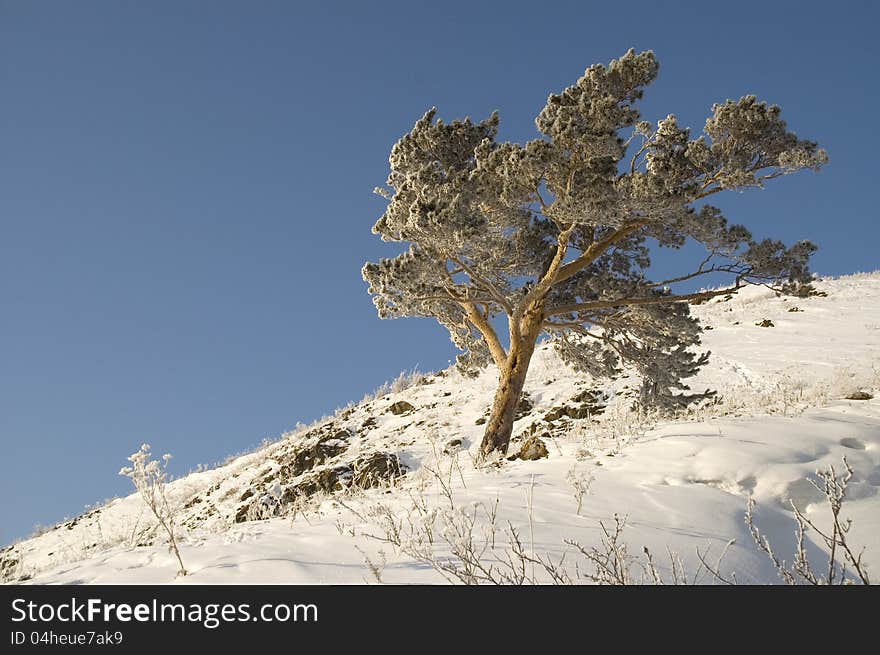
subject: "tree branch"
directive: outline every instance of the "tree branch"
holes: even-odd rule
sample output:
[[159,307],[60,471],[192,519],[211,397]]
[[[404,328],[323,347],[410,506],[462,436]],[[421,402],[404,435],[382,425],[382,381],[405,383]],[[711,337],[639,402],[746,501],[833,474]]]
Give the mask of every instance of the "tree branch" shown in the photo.
[[575,227],[574,223],[561,232],[558,237],[557,250],[547,270],[543,276],[528,292],[518,305],[510,320],[511,343],[519,339],[522,329],[521,322],[526,312],[530,310],[532,305],[535,301],[544,297],[551,287],[565,257],[567,251],[569,239]]
[[648,137],[640,148],[633,156],[630,163],[630,175],[633,175],[635,172],[638,158],[650,148],[653,144],[653,140],[656,135],[656,132]]
[[588,266],[609,248],[644,226],[648,224],[648,221],[642,220],[622,227],[603,239],[592,243],[577,259],[560,267],[552,283],[554,285],[570,278]]
[[695,272],[681,276],[660,281],[647,283],[653,287],[658,287],[677,283],[693,279],[699,276],[717,272],[722,273],[732,273],[737,275],[742,278],[748,276],[750,268],[744,265],[738,265],[734,264],[726,265],[714,265],[708,268],[704,268],[708,261],[717,254],[712,252],[700,265]]
[[468,318],[481,334],[486,342],[494,361],[500,370],[503,366],[507,358],[507,354],[498,337],[497,334],[486,316],[478,310],[475,304],[471,302],[461,302],[460,305],[465,311]]
[[545,313],[546,317],[575,313],[588,310],[667,303],[672,302],[687,302],[697,300],[705,300],[720,295],[734,293],[746,285],[738,281],[734,286],[717,290],[687,294],[661,296],[610,300],[602,300],[576,304],[566,305],[554,308]]
[[447,301],[451,301],[460,304],[464,302],[491,304],[495,302],[495,298],[474,296],[468,294],[462,295],[457,295],[453,293],[447,287],[447,295],[437,295],[413,296],[411,299],[415,301],[432,301],[436,300]]
[[505,311],[510,317],[513,313],[513,308],[511,305],[492,282],[476,273],[472,268],[463,261],[450,255],[449,259],[459,266],[470,276],[472,280],[486,287],[486,289],[493,298]]

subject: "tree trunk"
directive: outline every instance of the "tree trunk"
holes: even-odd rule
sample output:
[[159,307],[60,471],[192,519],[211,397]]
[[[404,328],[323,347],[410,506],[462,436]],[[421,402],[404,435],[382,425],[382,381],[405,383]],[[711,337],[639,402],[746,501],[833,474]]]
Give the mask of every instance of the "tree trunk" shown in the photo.
[[495,452],[506,454],[512,434],[514,420],[521,396],[531,358],[533,354],[540,329],[530,326],[516,343],[511,345],[510,352],[505,365],[499,373],[499,382],[495,395],[493,404],[480,449],[480,457],[485,458]]

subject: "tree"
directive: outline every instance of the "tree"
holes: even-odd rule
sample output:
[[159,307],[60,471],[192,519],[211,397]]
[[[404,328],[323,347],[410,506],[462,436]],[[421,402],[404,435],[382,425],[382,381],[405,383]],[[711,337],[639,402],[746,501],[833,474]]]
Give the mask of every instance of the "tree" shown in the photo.
[[[507,450],[516,409],[538,339],[545,333],[566,362],[595,376],[612,376],[626,363],[643,377],[642,402],[670,410],[695,400],[682,380],[694,375],[709,355],[695,355],[690,348],[699,343],[700,326],[689,314],[689,303],[736,292],[747,284],[762,284],[786,292],[811,278],[807,261],[816,246],[804,240],[788,248],[778,240],[755,240],[745,226],[729,224],[721,211],[703,200],[722,191],[761,188],[770,180],[804,168],[817,170],[828,161],[825,151],[789,132],[778,108],[748,96],[714,105],[703,134],[693,139],[672,114],[654,125],[641,120],[635,105],[660,68],[653,53],[629,51],[618,60],[589,67],[577,83],[550,97],[535,123],[542,136],[524,144],[497,141],[498,113],[477,124],[467,119],[444,123],[431,108],[392,149],[387,189],[376,189],[389,203],[372,230],[386,241],[409,243],[409,248],[396,257],[365,265],[362,272],[381,318],[434,317],[449,330],[453,342],[462,352],[457,361],[463,373],[474,374],[491,362],[498,366],[499,382],[481,448],[482,457]],[[649,275],[651,247],[681,249],[689,240],[704,245],[706,257],[675,278],[658,280]],[[706,291],[682,293],[681,284],[710,275],[725,274],[726,286]],[[497,328],[506,317],[507,335]]]

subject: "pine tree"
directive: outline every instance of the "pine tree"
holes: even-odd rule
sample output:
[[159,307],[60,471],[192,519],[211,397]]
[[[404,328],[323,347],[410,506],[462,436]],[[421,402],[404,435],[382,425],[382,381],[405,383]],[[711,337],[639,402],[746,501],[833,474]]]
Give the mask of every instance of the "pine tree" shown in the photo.
[[[760,283],[785,292],[811,279],[807,260],[816,247],[805,240],[788,247],[778,240],[755,240],[745,226],[729,224],[720,210],[703,200],[722,191],[762,188],[768,180],[806,168],[817,170],[828,161],[824,150],[788,131],[779,108],[748,96],[714,105],[702,134],[693,139],[672,114],[654,125],[641,119],[635,105],[660,68],[653,52],[629,52],[607,65],[592,65],[575,84],[550,97],[535,121],[541,137],[523,144],[497,141],[498,113],[477,124],[468,119],[444,123],[432,108],[392,147],[388,188],[376,189],[389,203],[373,229],[383,240],[410,244],[398,257],[365,264],[363,274],[381,318],[434,317],[449,330],[453,343],[462,351],[457,364],[464,374],[474,374],[492,362],[498,367],[499,382],[481,448],[482,456],[507,452],[516,409],[538,339],[545,334],[566,362],[595,376],[612,376],[626,363],[643,376],[642,401],[664,409],[679,407],[695,399],[685,383],[708,359],[694,353],[701,329],[689,312],[689,303],[735,292],[747,285]],[[649,275],[651,247],[679,249],[689,241],[704,245],[707,256],[673,279],[657,280]],[[729,284],[713,290],[683,294],[680,285],[703,276],[725,274]],[[495,328],[506,318],[507,335]]]

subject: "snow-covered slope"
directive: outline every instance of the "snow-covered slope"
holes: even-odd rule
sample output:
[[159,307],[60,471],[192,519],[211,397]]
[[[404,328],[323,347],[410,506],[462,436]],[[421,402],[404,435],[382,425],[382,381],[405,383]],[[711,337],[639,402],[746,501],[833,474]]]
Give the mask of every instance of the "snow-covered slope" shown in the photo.
[[[568,370],[549,349],[539,349],[531,368],[512,450],[532,434],[543,436],[550,456],[534,461],[506,461],[499,467],[477,468],[472,464],[495,383],[493,370],[471,381],[450,370],[416,380],[410,387],[361,402],[216,469],[192,474],[172,483],[169,490],[182,536],[181,555],[190,575],[176,578],[176,564],[137,495],[118,499],[44,533],[0,551],[0,577],[44,583],[278,583],[441,582],[461,571],[461,548],[477,547],[496,572],[507,570],[497,563],[519,550],[530,558],[526,578],[546,582],[550,576],[537,559],[558,564],[573,578],[590,569],[587,553],[601,545],[615,514],[627,519],[622,535],[637,580],[644,568],[643,546],[651,551],[659,574],[669,581],[675,568],[696,576],[703,560],[712,564],[728,548],[717,570],[742,582],[779,582],[769,558],[757,548],[743,517],[749,495],[756,501],[755,522],[781,558],[791,561],[796,548],[794,504],[822,529],[831,517],[823,497],[808,480],[832,464],[840,471],[844,455],[854,470],[842,512],[854,522],[848,541],[865,549],[864,560],[877,579],[880,571],[880,399],[846,400],[856,391],[876,392],[880,384],[880,272],[820,281],[815,287],[828,295],[788,299],[758,287],[693,308],[705,327],[704,344],[713,360],[690,384],[696,390],[717,389],[718,401],[677,422],[654,422],[627,409],[639,381],[625,376],[605,386]],[[806,552],[820,568],[824,555],[821,540],[808,531]],[[510,527],[520,536],[521,548],[509,536]],[[704,570],[701,582],[714,581]]]

